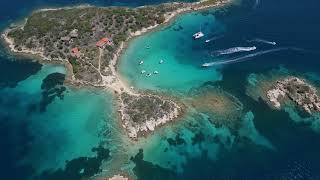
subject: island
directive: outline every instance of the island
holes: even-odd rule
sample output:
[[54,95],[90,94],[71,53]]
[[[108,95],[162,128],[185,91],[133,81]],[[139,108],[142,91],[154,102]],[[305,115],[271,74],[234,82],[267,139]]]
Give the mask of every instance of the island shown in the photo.
[[268,99],[272,104],[274,107],[280,109],[282,104],[281,102],[287,99],[292,101],[306,112],[310,114],[317,112],[320,112],[320,99],[318,95],[317,96],[317,92],[316,88],[307,83],[306,81],[297,77],[293,77],[291,76],[277,81],[276,83],[272,88],[267,91],[267,95]]
[[296,75],[294,76],[287,73],[281,72],[281,70],[274,70],[264,74],[251,74],[248,78],[247,94],[254,99],[258,101],[260,99],[267,103],[270,107],[275,109],[280,110],[284,108],[288,105],[292,105],[305,112],[310,115],[320,112],[320,99],[318,91],[318,87],[314,86],[312,82],[302,75]]
[[76,87],[85,86],[107,89],[116,94],[118,101],[118,106],[119,118],[122,126],[127,130],[129,137],[134,139],[149,132],[154,131],[156,127],[160,126],[177,118],[183,114],[183,105],[167,97],[161,96],[153,92],[149,93],[138,91],[126,84],[121,78],[117,72],[117,65],[119,57],[131,39],[150,31],[163,24],[167,24],[179,14],[190,11],[199,10],[212,7],[220,6],[230,2],[230,0],[203,0],[199,2],[189,3],[182,3],[178,2],[149,6],[144,6],[135,8],[123,7],[103,7],[83,6],[52,9],[44,9],[36,11],[29,16],[23,24],[14,25],[4,31],[2,37],[12,53],[19,55],[35,57],[42,63],[52,63],[64,65],[67,69],[66,82]]

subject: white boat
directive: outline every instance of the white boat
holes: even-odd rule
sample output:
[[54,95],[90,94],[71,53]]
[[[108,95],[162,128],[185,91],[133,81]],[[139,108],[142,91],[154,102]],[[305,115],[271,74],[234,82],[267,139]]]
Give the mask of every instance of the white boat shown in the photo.
[[149,77],[153,74],[151,73],[149,73],[145,76]]
[[210,63],[205,63],[201,65],[202,67],[207,68],[205,67],[210,67]]
[[157,71],[152,72],[155,74],[159,74],[159,72]]
[[163,62],[165,61],[161,60],[160,59],[159,64],[163,64]]
[[142,70],[141,73],[142,74],[146,73],[146,71],[144,70]]
[[204,42],[208,43],[212,40],[209,39]]
[[139,65],[142,65],[144,62],[145,61],[141,61],[140,60]]
[[203,37],[204,35],[204,33],[200,31],[196,33],[193,35],[194,40],[195,39],[199,39]]

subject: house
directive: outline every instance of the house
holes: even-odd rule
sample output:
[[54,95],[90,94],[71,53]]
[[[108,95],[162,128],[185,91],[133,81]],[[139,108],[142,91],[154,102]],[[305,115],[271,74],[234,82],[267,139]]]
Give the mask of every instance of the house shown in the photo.
[[72,48],[71,51],[71,56],[74,57],[79,58],[81,54],[78,48],[76,47],[77,48]]
[[75,29],[71,31],[69,35],[70,35],[71,38],[77,38],[78,36],[78,29]]
[[113,43],[111,39],[107,38],[102,38],[101,40],[96,43],[96,46],[100,48],[103,48],[107,45],[112,45]]

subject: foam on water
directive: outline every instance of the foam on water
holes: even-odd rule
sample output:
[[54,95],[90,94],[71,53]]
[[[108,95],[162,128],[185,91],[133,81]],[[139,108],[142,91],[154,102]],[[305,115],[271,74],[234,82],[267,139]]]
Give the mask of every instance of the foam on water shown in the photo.
[[256,38],[258,39],[246,40],[248,42],[255,42],[267,44],[274,45],[278,44],[277,43],[273,41],[270,41],[262,39]]
[[215,36],[209,39],[208,39],[205,41],[206,43],[220,39],[224,37],[224,35],[218,35],[220,36]]
[[224,60],[212,62],[202,64],[203,67],[208,67],[217,65],[221,65],[235,63],[242,62],[254,57],[259,56],[266,54],[280,51],[289,50],[304,52],[308,52],[306,50],[299,48],[285,47],[281,47],[283,48],[278,48],[272,49],[261,51],[254,53],[250,54],[235,58],[227,60]]
[[255,46],[251,46],[253,47],[235,47],[227,49],[222,50],[218,50],[211,53],[214,57],[215,56],[227,55],[241,52],[246,52],[253,51],[257,49]]

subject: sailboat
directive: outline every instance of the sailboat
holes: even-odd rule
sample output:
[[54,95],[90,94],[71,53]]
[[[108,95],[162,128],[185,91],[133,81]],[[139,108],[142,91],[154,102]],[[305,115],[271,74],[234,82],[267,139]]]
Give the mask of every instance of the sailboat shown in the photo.
[[193,37],[195,40],[198,39],[202,38],[204,35],[204,34],[201,30],[201,25],[200,27],[200,31],[194,34]]

